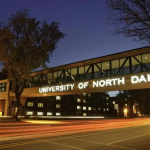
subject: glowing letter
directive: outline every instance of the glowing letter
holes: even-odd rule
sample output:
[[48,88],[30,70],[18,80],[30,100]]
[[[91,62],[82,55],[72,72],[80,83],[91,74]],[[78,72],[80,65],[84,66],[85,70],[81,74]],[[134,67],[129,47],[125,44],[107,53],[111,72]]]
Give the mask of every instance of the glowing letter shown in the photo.
[[141,75],[140,80],[139,78],[139,83],[143,82],[147,82],[144,76],[145,75]]
[[83,89],[84,86],[83,83],[79,83],[78,86],[79,89]]
[[113,81],[113,85],[116,85],[116,81],[119,79],[116,78],[114,79],[110,79]]
[[93,88],[96,87],[98,87],[98,81],[93,81]]
[[73,90],[75,84],[71,84],[71,90]]
[[84,82],[84,88],[88,87],[89,82]]
[[123,77],[122,79],[118,78],[118,85],[120,85],[120,83],[125,84],[125,78]]
[[105,85],[105,81],[103,80],[102,79],[99,83],[100,87],[104,87]]
[[106,86],[110,86],[108,85],[112,86],[111,81],[111,79],[107,79],[106,82]]
[[42,93],[43,92],[42,88],[39,88],[39,93]]
[[147,81],[150,82],[150,74],[147,74]]
[[139,80],[138,76],[131,76],[131,83],[134,84],[138,83],[139,81]]

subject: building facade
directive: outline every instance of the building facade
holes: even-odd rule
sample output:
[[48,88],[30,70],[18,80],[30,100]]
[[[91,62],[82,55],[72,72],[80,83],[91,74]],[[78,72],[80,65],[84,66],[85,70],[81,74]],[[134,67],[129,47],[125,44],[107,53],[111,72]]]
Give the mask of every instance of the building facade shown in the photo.
[[[30,83],[26,87],[23,92],[21,98],[22,109],[19,115],[27,115],[58,116],[72,116],[76,115],[87,116],[100,115],[113,116],[117,115],[117,105],[111,99],[106,92],[110,91],[131,90],[133,89],[150,88],[150,47],[145,47],[143,48],[137,49],[97,58],[91,59],[69,64],[35,72],[31,73]],[[8,115],[15,116],[15,98],[14,94],[11,90],[9,81],[6,79],[4,80],[0,80],[0,115]]]

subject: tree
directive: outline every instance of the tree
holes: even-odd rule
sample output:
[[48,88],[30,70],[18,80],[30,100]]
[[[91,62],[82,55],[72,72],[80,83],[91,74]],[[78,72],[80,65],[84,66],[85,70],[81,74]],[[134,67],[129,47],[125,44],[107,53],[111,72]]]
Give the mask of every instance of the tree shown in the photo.
[[138,108],[141,114],[148,115],[149,114],[150,116],[150,89],[140,89],[142,90],[138,90],[137,94],[138,92],[137,104],[138,102]]
[[65,34],[59,31],[59,23],[57,22],[53,22],[49,25],[45,20],[41,22],[39,21],[35,18],[30,17],[28,11],[24,10],[22,11],[14,14],[9,17],[8,22],[7,24],[1,23],[0,24],[0,60],[3,64],[4,69],[7,70],[8,75],[8,79],[11,81],[12,85],[12,90],[15,94],[17,104],[17,108],[16,119],[18,119],[18,115],[20,106],[20,98],[22,93],[25,86],[29,81],[30,77],[30,73],[36,69],[41,67],[44,68],[46,67],[46,63],[50,61],[50,57],[53,52],[57,47],[57,42],[65,36]]
[[129,107],[130,116],[133,117],[133,105],[137,102],[138,96],[138,91],[136,90],[124,90],[126,91],[121,91],[118,95],[117,93],[117,97],[121,100],[119,100],[119,104],[123,106],[125,102],[126,103],[127,103]]
[[3,68],[0,73],[0,80],[7,79],[8,75],[7,74],[7,70],[6,70]]
[[117,34],[123,33],[126,37],[130,37],[134,40],[136,41],[140,41],[141,43],[150,44],[150,1],[148,0],[107,0],[107,4],[109,9],[109,12],[108,23],[116,25],[116,29],[115,29],[114,33]]

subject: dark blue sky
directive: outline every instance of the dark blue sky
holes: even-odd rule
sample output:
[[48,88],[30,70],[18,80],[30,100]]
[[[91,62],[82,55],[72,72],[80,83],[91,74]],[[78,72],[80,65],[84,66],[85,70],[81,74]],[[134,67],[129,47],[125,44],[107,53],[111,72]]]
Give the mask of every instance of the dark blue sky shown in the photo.
[[9,16],[17,11],[24,9],[30,9],[30,15],[37,18],[38,20],[42,20],[47,19],[48,22],[56,21],[60,22],[60,30],[66,33],[66,37],[58,43],[58,47],[53,54],[51,59],[51,63],[47,66],[52,67],[70,63],[83,60],[101,56],[136,48],[144,46],[134,42],[130,39],[126,39],[123,35],[110,36],[109,30],[113,30],[113,26],[106,25],[107,14],[108,16],[107,11],[106,0],[11,0],[1,0],[0,11],[0,21],[6,21]]

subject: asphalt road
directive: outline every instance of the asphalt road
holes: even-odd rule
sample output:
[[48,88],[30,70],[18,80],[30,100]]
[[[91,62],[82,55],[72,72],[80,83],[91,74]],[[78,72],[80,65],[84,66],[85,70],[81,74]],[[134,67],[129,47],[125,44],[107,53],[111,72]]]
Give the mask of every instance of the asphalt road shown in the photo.
[[[4,123],[0,124],[0,149],[7,150],[150,150],[150,119],[113,119],[112,120],[108,120],[74,121],[68,121],[61,123],[58,125],[52,125],[51,123],[47,124],[38,125],[40,124],[33,124],[26,123],[14,124]],[[37,133],[38,127],[47,129],[48,131],[43,130],[43,133]],[[32,135],[30,128],[37,129],[37,130],[33,130]],[[5,132],[8,130],[9,134]],[[27,132],[25,134],[19,134]]]

